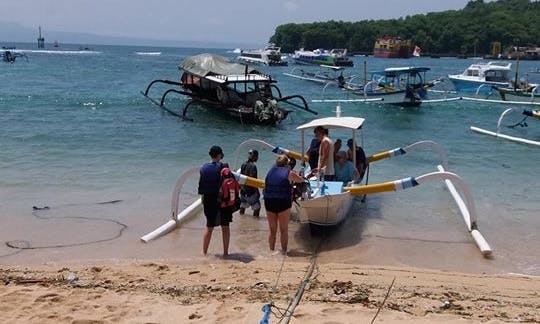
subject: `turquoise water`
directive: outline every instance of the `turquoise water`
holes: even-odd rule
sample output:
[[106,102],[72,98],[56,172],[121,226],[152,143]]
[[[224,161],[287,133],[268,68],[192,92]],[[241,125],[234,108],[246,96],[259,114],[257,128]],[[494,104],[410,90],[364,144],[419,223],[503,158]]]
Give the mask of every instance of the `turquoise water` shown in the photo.
[[[139,243],[138,238],[165,222],[170,215],[170,195],[176,179],[185,170],[206,161],[208,147],[217,143],[225,149],[225,161],[233,162],[232,153],[239,143],[249,138],[259,138],[275,145],[298,149],[300,139],[294,127],[314,117],[297,109],[278,127],[273,128],[240,124],[213,114],[203,107],[192,106],[188,113],[195,122],[184,122],[154,106],[140,94],[152,79],[178,79],[178,63],[186,56],[208,51],[232,57],[225,49],[206,49],[94,46],[89,53],[80,53],[77,47],[59,49],[75,51],[67,54],[27,51],[28,62],[19,58],[15,64],[0,64],[0,237],[3,242],[17,241],[21,245],[47,248],[19,251],[2,244],[0,248],[0,263],[15,263],[94,259],[144,259],[149,258],[198,259],[203,225],[202,215],[180,230],[150,244]],[[457,209],[442,183],[428,184],[402,192],[369,196],[365,203],[357,202],[348,223],[329,239],[321,254],[321,260],[416,266],[468,271],[515,272],[540,275],[540,214],[538,165],[540,152],[538,148],[498,140],[471,132],[470,125],[494,130],[498,117],[508,106],[462,101],[444,103],[424,104],[420,108],[406,109],[375,104],[342,103],[343,114],[366,117],[364,149],[369,154],[429,139],[438,142],[448,151],[450,170],[461,176],[470,187],[476,203],[479,228],[495,251],[493,260],[483,260],[466,231]],[[371,183],[419,175],[436,170],[437,156],[425,151],[373,164],[370,174]],[[423,65],[433,68],[427,77],[436,78],[464,70],[474,60],[421,58],[398,60],[355,57],[354,73],[361,74],[364,60],[370,70],[393,66]],[[233,224],[232,250],[236,249],[243,256],[266,257],[266,219],[237,218]],[[307,100],[344,97],[338,90],[290,78],[281,74],[293,67],[260,67],[276,78],[283,95],[302,94]],[[309,251],[313,241],[302,226],[292,224],[291,245],[301,251]],[[540,140],[540,121],[528,120],[529,127],[505,130],[509,134]],[[322,116],[333,116],[334,103],[309,103]],[[86,245],[62,247],[66,245],[109,239],[117,235],[121,227],[111,219],[127,226],[119,239]],[[264,152],[259,165],[261,175],[270,167],[273,156]],[[521,71],[537,70],[540,62],[520,62]],[[180,107],[186,100],[170,96],[169,107]],[[196,196],[186,188],[182,199],[188,201]],[[32,206],[49,206],[51,210],[32,212]],[[32,44],[17,44],[18,49],[33,49]],[[219,254],[219,238],[214,238],[214,251]],[[161,55],[140,55],[135,52],[161,52]],[[113,200],[122,200],[114,204],[97,204]],[[152,93],[156,99],[160,93],[157,87]],[[451,89],[447,81],[440,86]]]

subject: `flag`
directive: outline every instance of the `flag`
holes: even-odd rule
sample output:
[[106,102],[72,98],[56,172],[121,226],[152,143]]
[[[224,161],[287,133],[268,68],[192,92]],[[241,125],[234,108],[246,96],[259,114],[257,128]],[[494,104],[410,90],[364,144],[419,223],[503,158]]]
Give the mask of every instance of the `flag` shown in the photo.
[[413,56],[418,57],[421,55],[421,48],[419,46],[415,46],[413,53]]

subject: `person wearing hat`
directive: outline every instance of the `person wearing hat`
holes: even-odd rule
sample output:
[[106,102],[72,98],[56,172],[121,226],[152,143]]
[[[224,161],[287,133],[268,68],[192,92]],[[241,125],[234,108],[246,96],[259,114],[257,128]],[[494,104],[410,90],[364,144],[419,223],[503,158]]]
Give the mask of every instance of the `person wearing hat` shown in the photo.
[[227,257],[230,237],[229,219],[220,213],[219,192],[221,184],[221,170],[229,165],[220,162],[224,158],[223,150],[218,146],[212,146],[209,151],[211,161],[202,165],[200,169],[200,176],[198,188],[198,192],[201,196],[204,212],[206,219],[206,229],[203,236],[203,252],[206,256],[211,239],[214,227],[221,226],[222,230],[223,246],[223,255]]
[[347,142],[348,149],[347,152],[347,159],[352,162],[353,160],[353,154],[357,155],[356,156],[356,168],[359,174],[359,179],[360,181],[363,177],[367,166],[367,161],[364,150],[360,146],[354,145],[353,140],[351,137]]
[[[240,192],[241,200],[240,211],[238,212],[242,215],[245,214],[245,209],[249,207],[253,208],[253,216],[258,217],[260,212],[261,207],[260,200],[260,193],[258,188],[243,185]],[[242,164],[240,172],[245,175],[250,177],[257,178],[258,175],[256,163],[258,161],[259,153],[257,150],[253,149],[248,151],[248,157],[247,161]]]

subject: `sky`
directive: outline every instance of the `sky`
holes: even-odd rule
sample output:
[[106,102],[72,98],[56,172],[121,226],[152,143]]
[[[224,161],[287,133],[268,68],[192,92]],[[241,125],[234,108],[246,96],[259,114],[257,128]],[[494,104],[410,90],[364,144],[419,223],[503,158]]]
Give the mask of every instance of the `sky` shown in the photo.
[[40,25],[44,32],[53,31],[83,33],[120,37],[131,37],[161,40],[175,40],[248,43],[265,45],[278,25],[289,23],[304,23],[333,20],[340,21],[355,21],[399,18],[409,15],[463,9],[469,0],[286,0],[144,0],[0,0],[0,22],[17,24],[37,30]]

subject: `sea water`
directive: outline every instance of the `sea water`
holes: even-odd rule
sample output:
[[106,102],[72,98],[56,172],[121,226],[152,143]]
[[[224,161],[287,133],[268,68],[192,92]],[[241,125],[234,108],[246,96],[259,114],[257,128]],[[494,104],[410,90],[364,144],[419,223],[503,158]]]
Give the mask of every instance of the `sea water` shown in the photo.
[[[214,49],[96,46],[82,52],[75,46],[37,52],[32,44],[16,44],[29,58],[18,58],[15,64],[0,63],[0,264],[11,264],[99,260],[138,260],[163,259],[185,262],[202,259],[201,250],[204,217],[201,213],[172,233],[146,244],[138,239],[167,221],[171,214],[171,194],[177,178],[186,170],[208,160],[208,148],[213,145],[223,146],[226,161],[237,167],[246,157],[247,148],[235,159],[233,152],[238,144],[249,138],[261,139],[273,144],[300,151],[299,136],[295,127],[316,117],[295,107],[286,120],[276,127],[245,125],[213,113],[208,108],[192,105],[187,112],[194,122],[183,121],[161,110],[141,95],[150,81],[157,79],[178,80],[178,65],[186,56],[207,52],[234,57],[227,49]],[[457,208],[443,182],[428,183],[404,191],[370,195],[363,202],[358,198],[344,225],[327,232],[313,236],[306,225],[290,222],[290,260],[302,260],[318,249],[320,262],[335,262],[422,267],[460,271],[511,272],[540,275],[540,188],[538,172],[540,149],[500,140],[471,132],[470,125],[494,130],[500,113],[511,106],[464,101],[422,104],[420,108],[402,108],[375,104],[341,103],[342,115],[366,117],[363,148],[369,154],[407,145],[420,140],[434,140],[448,151],[449,170],[459,175],[470,188],[475,204],[479,228],[495,252],[492,259],[483,258],[468,233]],[[235,215],[231,225],[233,258],[247,262],[252,259],[270,258],[267,245],[268,228],[265,215],[254,219],[249,209],[245,216]],[[436,171],[438,154],[422,150],[372,164],[369,173],[369,183],[389,181]],[[291,67],[257,67],[275,78],[283,95],[302,94],[320,117],[334,115],[336,103],[313,103],[313,99],[348,98],[341,90],[283,76]],[[344,72],[364,78],[364,63],[370,71],[392,66],[430,66],[429,80],[460,72],[474,60],[447,58],[378,59],[370,57],[354,57],[355,67]],[[507,133],[540,141],[540,122],[528,118],[528,127],[504,128]],[[184,207],[196,199],[196,179],[191,179],[182,190],[181,203]],[[270,152],[261,150],[258,176],[262,179],[276,157]],[[166,105],[180,111],[187,101],[184,97],[170,95]],[[221,253],[220,230],[216,229],[210,250],[216,254]],[[520,73],[537,70],[540,62],[520,62]],[[156,86],[149,95],[159,100],[164,87]],[[330,137],[346,140],[349,134],[333,132]],[[439,87],[453,89],[447,78]],[[509,122],[518,122],[522,118],[516,114]]]

